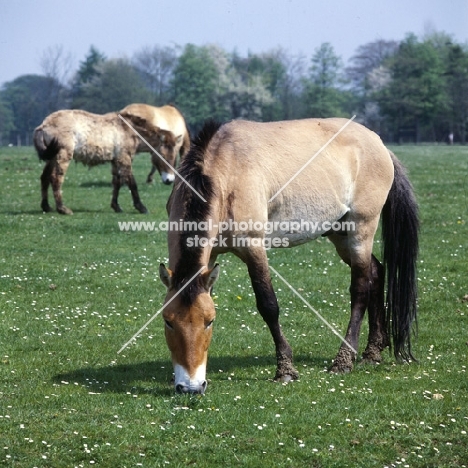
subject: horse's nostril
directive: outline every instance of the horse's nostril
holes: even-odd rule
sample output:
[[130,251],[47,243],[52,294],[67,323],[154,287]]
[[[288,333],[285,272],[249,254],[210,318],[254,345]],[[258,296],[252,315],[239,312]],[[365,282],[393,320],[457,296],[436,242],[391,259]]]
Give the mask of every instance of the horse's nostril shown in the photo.
[[176,392],[179,393],[188,393],[189,389],[190,388],[183,384],[177,384],[175,387]]
[[205,391],[207,387],[207,381],[205,380],[201,385],[201,393],[203,394]]

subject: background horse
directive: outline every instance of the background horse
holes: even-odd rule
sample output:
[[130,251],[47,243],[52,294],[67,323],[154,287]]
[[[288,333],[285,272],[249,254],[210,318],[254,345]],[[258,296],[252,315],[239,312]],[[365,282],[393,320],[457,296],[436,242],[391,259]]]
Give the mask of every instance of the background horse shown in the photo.
[[[176,138],[175,152],[182,158],[189,151],[190,145],[190,135],[184,117],[177,108],[167,105],[160,107],[155,107],[144,104],[130,104],[121,111],[126,112],[143,117],[154,125],[164,130],[172,131]],[[165,174],[165,168],[161,166],[161,160],[152,152],[152,168],[147,177],[147,182],[150,183],[153,181],[153,175],[157,169],[165,183],[172,183],[174,180],[174,173]]]
[[[192,188],[178,178],[168,203],[169,218],[183,228],[168,233],[169,268],[160,265],[160,277],[168,289],[163,312],[166,339],[173,360],[176,392],[204,393],[206,386],[206,363],[216,310],[209,291],[219,275],[219,265],[214,264],[219,253],[232,252],[247,265],[258,309],[269,328],[275,344],[277,361],[276,380],[287,381],[299,377],[292,361],[292,351],[279,326],[279,308],[270,277],[267,254],[261,241],[265,241],[265,232],[257,223],[307,220],[335,227],[326,234],[351,272],[351,316],[345,337],[330,370],[334,372],[350,372],[357,357],[359,333],[364,314],[368,310],[369,334],[362,360],[372,363],[380,362],[383,349],[392,343],[397,359],[413,359],[410,340],[412,324],[416,317],[416,263],[418,248],[418,213],[412,187],[399,161],[383,144],[377,135],[359,124],[340,119],[309,119],[296,121],[265,123],[234,121],[221,126],[210,122],[200,133],[180,168],[180,173]],[[286,239],[290,247],[305,242],[323,234],[319,231],[283,228],[281,224],[269,237]],[[382,216],[383,248],[383,266],[372,253],[373,241]],[[354,226],[353,230],[340,230],[338,222]],[[238,239],[244,236],[252,242],[239,246]],[[214,242],[194,242],[197,236]],[[199,231],[188,230],[196,223]],[[230,229],[221,234],[219,226]],[[385,275],[387,294],[384,302]],[[240,229],[242,221],[249,229]]]
[[[127,184],[131,192],[135,208],[142,213],[148,213],[140,199],[136,183],[132,171],[132,161],[135,153],[149,150],[147,146],[135,132],[120,118],[118,112],[99,115],[80,110],[61,110],[51,114],[35,129],[33,138],[38,157],[46,162],[41,178],[42,196],[41,208],[45,212],[52,211],[48,202],[48,186],[52,185],[57,211],[62,214],[72,214],[72,210],[66,207],[63,202],[61,188],[69,165],[72,158],[88,166],[93,166],[109,162],[112,164],[113,184],[113,192],[111,206],[117,213],[122,211],[118,203],[118,196],[121,185]],[[161,160],[159,164],[166,165],[165,174],[170,174],[171,180],[174,178],[172,169],[176,159],[174,135],[170,132],[159,128],[140,116],[125,112],[119,114],[152,146],[160,152],[167,163]]]

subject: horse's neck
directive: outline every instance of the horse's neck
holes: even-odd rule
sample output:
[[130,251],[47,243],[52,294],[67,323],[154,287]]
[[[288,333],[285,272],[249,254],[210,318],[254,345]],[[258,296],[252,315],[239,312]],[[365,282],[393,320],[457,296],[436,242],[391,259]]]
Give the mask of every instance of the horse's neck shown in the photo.
[[179,263],[185,261],[196,262],[199,269],[202,266],[208,268],[209,263],[212,250],[212,246],[208,243],[205,245],[201,238],[210,239],[213,235],[212,233],[188,232],[183,233],[171,233],[169,239],[169,268],[174,271]]

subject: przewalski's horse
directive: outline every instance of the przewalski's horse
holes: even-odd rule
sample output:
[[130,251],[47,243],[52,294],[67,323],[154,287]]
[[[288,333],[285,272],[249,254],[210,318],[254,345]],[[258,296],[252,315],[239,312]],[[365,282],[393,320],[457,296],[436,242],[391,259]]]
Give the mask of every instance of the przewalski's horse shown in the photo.
[[[131,113],[131,114],[140,116],[151,122],[156,126],[164,130],[172,131],[176,138],[176,144],[175,148],[176,154],[179,154],[181,159],[189,151],[190,145],[190,134],[183,116],[179,110],[173,106],[167,105],[160,107],[156,107],[144,104],[130,104],[121,111]],[[160,158],[152,152],[152,168],[147,177],[147,183],[153,182],[153,176],[156,170],[158,170],[164,182],[168,184],[174,182],[174,173],[165,171],[161,164]]]
[[[381,351],[392,343],[396,359],[413,360],[410,341],[412,325],[416,318],[416,267],[419,223],[416,202],[411,185],[400,162],[383,144],[377,135],[359,124],[340,119],[308,119],[285,122],[263,123],[236,120],[221,126],[209,122],[196,138],[190,151],[181,163],[180,174],[207,202],[202,201],[197,194],[181,180],[176,181],[168,205],[170,221],[183,228],[168,233],[169,269],[160,264],[160,277],[168,289],[163,312],[166,340],[171,352],[175,375],[175,388],[177,392],[203,393],[206,387],[207,350],[212,336],[212,325],[216,314],[210,291],[219,274],[219,265],[214,264],[219,253],[232,252],[247,265],[259,311],[269,328],[275,344],[277,361],[276,380],[287,381],[299,377],[292,363],[292,351],[279,326],[279,308],[270,277],[263,226],[267,223],[281,222],[270,236],[279,238],[277,244],[294,246],[308,241],[324,233],[297,228],[298,221],[307,220],[335,227],[326,234],[351,270],[351,316],[345,338],[331,367],[332,372],[351,372],[357,356],[359,333],[364,314],[368,310],[369,334],[363,360],[370,363],[381,362]],[[383,250],[383,266],[372,253],[373,241],[382,216]],[[297,222],[295,230],[287,227],[283,223]],[[352,230],[341,230],[345,220]],[[250,243],[238,242],[243,235]],[[195,222],[199,229],[190,231]],[[384,301],[385,277],[387,293]],[[339,134],[346,121],[348,126]]]
[[133,127],[147,142],[161,153],[170,166],[161,161],[160,164],[168,166],[165,170],[173,176],[172,168],[176,159],[175,147],[176,143],[174,135],[170,132],[159,128],[143,118],[127,112],[119,113],[126,123],[120,118],[118,112],[99,115],[80,110],[62,110],[50,114],[34,132],[34,144],[40,159],[46,162],[41,178],[42,196],[41,208],[45,212],[52,211],[48,201],[48,188],[51,183],[58,213],[72,214],[71,210],[63,204],[61,188],[69,165],[72,158],[88,166],[93,166],[109,162],[112,164],[113,184],[113,192],[111,206],[117,213],[122,211],[118,203],[118,196],[121,185],[127,184],[131,192],[135,208],[142,213],[147,213],[147,209],[141,201],[132,171],[132,161],[135,153],[149,150],[147,146],[129,125]]

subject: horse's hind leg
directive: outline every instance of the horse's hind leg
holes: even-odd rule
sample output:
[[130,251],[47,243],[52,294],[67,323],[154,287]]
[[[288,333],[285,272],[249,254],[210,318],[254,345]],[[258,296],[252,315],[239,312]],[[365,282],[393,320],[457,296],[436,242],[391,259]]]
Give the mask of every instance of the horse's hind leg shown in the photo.
[[351,316],[345,336],[345,340],[342,344],[330,370],[332,372],[350,372],[352,369],[357,356],[360,330],[363,318],[370,301],[372,276],[372,251],[373,239],[378,223],[378,217],[372,222],[359,226],[360,231],[343,235],[335,233],[330,235],[329,238],[334,244],[340,257],[351,267],[351,283],[350,287],[351,303]]
[[144,214],[149,213],[147,209],[143,204],[140,198],[138,191],[137,185],[134,177],[132,173],[128,176],[128,186],[131,192],[132,197],[134,206],[139,212]]
[[63,184],[66,172],[68,168],[72,156],[65,150],[60,150],[56,161],[53,162],[53,167],[51,171],[50,180],[56,205],[57,211],[61,214],[73,214],[72,210],[65,206],[63,202],[62,192],[61,188]]
[[386,324],[386,318],[384,300],[384,288],[385,270],[382,264],[372,255],[370,293],[368,310],[369,328],[368,343],[363,355],[363,363],[369,363],[374,364],[381,362],[381,352],[390,344]]
[[114,188],[111,206],[117,213],[122,211],[118,203],[118,196],[121,185],[126,182],[130,190],[132,196],[134,207],[141,213],[147,214],[148,211],[141,201],[135,179],[132,172],[131,157],[127,156],[118,162],[113,163],[113,184]]
[[51,180],[51,175],[54,167],[55,161],[54,160],[50,161],[47,161],[43,170],[41,177],[41,208],[43,212],[48,212],[53,211],[49,204],[48,199],[48,190]]
[[268,260],[264,250],[256,249],[250,249],[237,254],[247,265],[256,299],[257,307],[261,315],[268,326],[275,344],[277,361],[277,368],[275,378],[276,381],[288,381],[297,379],[299,375],[292,362],[292,349],[283,334],[279,322],[279,308],[276,296],[271,281],[268,265]]

